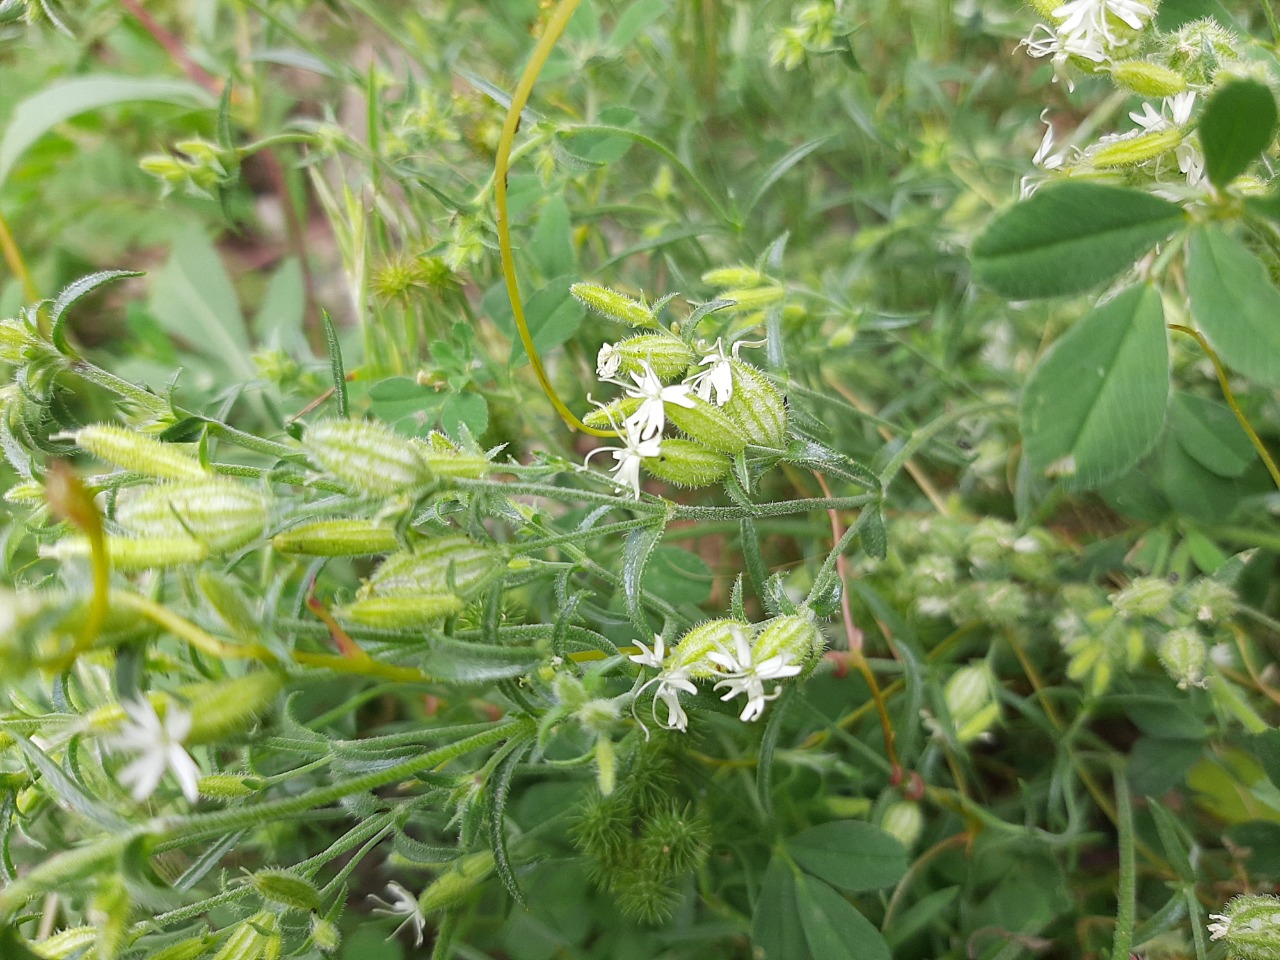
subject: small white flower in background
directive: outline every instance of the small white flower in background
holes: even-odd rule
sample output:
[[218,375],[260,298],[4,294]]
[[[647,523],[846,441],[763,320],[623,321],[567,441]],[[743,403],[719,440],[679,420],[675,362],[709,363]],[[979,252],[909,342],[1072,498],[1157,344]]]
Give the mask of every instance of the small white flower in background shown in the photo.
[[708,366],[708,369],[701,371],[686,381],[692,393],[707,402],[713,402],[718,406],[723,406],[732,396],[733,381],[730,357],[725,352],[722,340],[717,339],[714,349],[697,362],[699,366]]
[[[663,669],[665,654],[665,641],[659,633],[655,637],[652,649],[642,642],[635,642],[642,652],[627,658],[635,663],[660,670],[659,675],[646,682],[636,693],[637,697],[651,685],[657,684],[653,706],[653,720],[668,729],[686,731],[688,718],[679,701],[679,694],[683,692],[697,695],[697,689],[690,679],[687,668],[677,667]],[[657,719],[657,707],[659,700],[666,705],[667,717],[665,723]]]
[[[1048,108],[1040,113],[1040,119],[1046,128],[1040,144],[1032,159],[1033,164],[1043,170],[1050,171],[1061,168],[1067,159],[1067,151],[1062,151],[1055,154],[1051,152],[1055,144],[1054,129],[1051,123],[1047,120]],[[1026,199],[1034,193],[1039,184],[1033,176],[1024,176],[1021,181],[1021,198]]]
[[590,452],[584,461],[588,463],[595,454],[610,451],[616,463],[611,470],[614,482],[622,487],[631,489],[636,499],[640,498],[640,468],[644,458],[660,456],[661,452],[661,437],[656,435],[644,440],[640,439],[631,427],[629,420],[624,426],[620,435],[624,446],[610,446],[600,447]]
[[691,409],[695,405],[689,398],[689,387],[685,384],[664,386],[647,361],[643,363],[643,372],[630,374],[636,385],[631,386],[615,380],[610,381],[624,388],[628,397],[643,400],[637,410],[623,422],[624,428],[635,431],[639,440],[643,441],[660,435],[665,427],[665,403],[671,403]]
[[1209,924],[1207,928],[1210,932],[1210,940],[1219,940],[1227,934],[1230,928],[1230,918],[1222,914],[1214,915],[1211,914],[1209,919],[1221,922]]
[[139,752],[139,756],[121,770],[119,775],[122,783],[131,788],[133,797],[139,801],[145,800],[154,792],[166,770],[171,769],[181,785],[184,796],[193,804],[198,798],[199,769],[182,744],[191,729],[192,721],[189,713],[173,705],[169,706],[162,721],[149,700],[143,696],[139,701],[121,703],[129,719],[118,732],[109,738],[109,744],[113,749]]
[[597,376],[603,380],[609,380],[615,376],[620,366],[621,358],[614,344],[605,343],[600,349],[597,358]]
[[407,927],[411,927],[414,933],[414,946],[421,946],[424,939],[425,917],[417,899],[406,888],[392,881],[386,888],[387,893],[392,899],[391,903],[375,895],[369,895],[368,899],[376,904],[371,912],[377,915],[403,918],[388,940],[392,939]]
[[1074,91],[1074,83],[1066,69],[1069,57],[1077,56],[1099,63],[1106,61],[1106,51],[1096,39],[1084,38],[1073,38],[1056,32],[1046,24],[1038,23],[1020,45],[1026,47],[1029,55],[1034,58],[1051,57],[1054,72],[1053,81],[1064,80],[1069,91]]
[[729,690],[721,699],[726,701],[740,694],[747,694],[747,703],[739,717],[744,721],[754,721],[762,715],[766,702],[780,696],[782,686],[776,685],[771,693],[765,694],[764,681],[795,676],[801,672],[803,666],[791,663],[787,654],[781,653],[756,664],[748,638],[740,628],[733,627],[734,651],[723,649],[709,653],[707,658],[728,672],[726,678],[715,685],[715,690],[725,686]]

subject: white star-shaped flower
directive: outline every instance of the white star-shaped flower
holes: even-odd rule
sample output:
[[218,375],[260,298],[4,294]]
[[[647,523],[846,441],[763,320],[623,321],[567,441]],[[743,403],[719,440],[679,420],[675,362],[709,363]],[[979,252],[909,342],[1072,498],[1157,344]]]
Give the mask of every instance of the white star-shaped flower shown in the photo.
[[1229,917],[1225,915],[1210,915],[1210,920],[1216,920],[1221,922],[1209,924],[1208,929],[1211,935],[1210,940],[1218,940],[1224,937],[1228,932],[1230,928],[1231,922]]
[[765,694],[764,681],[795,676],[801,672],[803,666],[791,663],[787,653],[780,653],[756,664],[749,641],[741,628],[731,627],[734,646],[732,651],[723,648],[709,653],[706,657],[726,671],[726,678],[715,685],[715,690],[725,686],[729,690],[721,699],[727,701],[740,694],[746,694],[747,702],[739,718],[744,721],[754,721],[762,715],[766,702],[774,699],[781,694],[781,685],[776,685],[771,693]]
[[405,888],[396,882],[389,882],[386,888],[387,894],[391,897],[393,902],[389,902],[375,895],[369,895],[368,899],[376,904],[371,912],[377,915],[403,918],[401,922],[387,939],[392,939],[407,927],[412,927],[415,946],[421,946],[424,939],[425,917],[417,899]]
[[665,642],[662,634],[656,634],[654,638],[654,644],[652,648],[640,641],[636,641],[636,645],[643,652],[627,657],[630,661],[644,666],[661,669],[665,653]]
[[191,731],[192,719],[190,713],[170,704],[162,721],[148,698],[144,697],[136,701],[120,703],[129,719],[109,740],[113,749],[139,752],[138,756],[121,770],[119,776],[122,784],[129,786],[135,799],[141,802],[152,795],[167,769],[171,769],[178,781],[187,800],[193,803],[198,799],[199,769],[182,744]]
[[618,372],[621,361],[621,357],[614,344],[605,343],[600,348],[597,358],[597,375],[602,380],[612,380]]
[[611,471],[614,481],[618,486],[631,489],[636,499],[640,498],[640,468],[644,458],[660,456],[661,452],[661,437],[656,435],[642,441],[627,420],[621,433],[622,446],[608,446],[600,447],[590,452],[585,459],[584,464],[589,462],[594,455],[609,451],[616,462]]
[[686,383],[664,386],[647,361],[642,364],[643,373],[630,375],[636,385],[632,386],[613,380],[608,381],[625,388],[627,396],[643,400],[636,411],[624,421],[624,427],[634,431],[642,441],[661,435],[665,425],[665,404],[671,403],[691,409],[695,403],[689,398],[690,388]]
[[[637,698],[647,688],[656,684],[652,713],[654,722],[668,729],[686,731],[688,718],[679,700],[679,693],[697,694],[697,689],[690,679],[687,668],[683,667],[662,668],[667,652],[664,639],[660,634],[654,636],[654,644],[652,648],[640,641],[635,642],[642,652],[628,658],[632,662],[661,671],[659,675],[646,682],[636,693]],[[658,720],[657,707],[660,700],[667,707],[667,718],[665,722]]]
[[723,406],[732,397],[733,383],[731,359],[726,353],[721,339],[717,339],[714,349],[703,357],[697,365],[709,367],[686,381],[692,393],[707,402],[713,402],[718,406]]

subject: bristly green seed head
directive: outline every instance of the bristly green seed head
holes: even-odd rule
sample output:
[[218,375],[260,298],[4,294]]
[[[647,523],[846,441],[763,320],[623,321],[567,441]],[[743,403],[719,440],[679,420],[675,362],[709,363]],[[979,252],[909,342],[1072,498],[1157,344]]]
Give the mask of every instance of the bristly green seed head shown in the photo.
[[732,394],[722,409],[728,414],[747,436],[747,441],[753,445],[775,448],[782,448],[786,441],[788,417],[785,399],[763,372],[751,365],[735,359],[730,361],[733,380]]
[[597,371],[601,376],[610,377],[633,374],[644,375],[646,363],[663,383],[679,379],[695,359],[693,352],[684,341],[676,337],[660,334],[646,334],[625,339],[613,344],[605,344],[600,351],[597,364]]
[[129,532],[140,536],[178,538],[189,536],[213,552],[226,552],[245,546],[261,535],[269,519],[270,500],[265,490],[227,479],[212,478],[196,482],[175,482],[156,484],[139,490],[122,499],[117,511],[117,521]]
[[434,537],[417,544],[413,550],[391,555],[379,566],[361,591],[361,596],[391,596],[408,593],[420,594],[453,593],[466,596],[484,583],[490,575],[504,568],[505,559],[499,550],[481,544],[461,534]]
[[1111,67],[1111,76],[1118,85],[1147,98],[1169,97],[1187,90],[1187,81],[1183,75],[1165,66],[1147,61],[1134,59],[1115,62]]
[[1111,142],[1101,146],[1088,157],[1096,169],[1108,169],[1135,166],[1160,156],[1177,147],[1186,136],[1186,131],[1177,127],[1145,133]]
[[693,441],[677,439],[662,439],[660,447],[660,456],[648,457],[642,461],[643,469],[656,478],[680,487],[689,488],[705,487],[722,480],[729,472],[733,464],[728,457]]
[[431,474],[418,446],[381,422],[332,419],[319,422],[308,428],[303,440],[304,448],[313,461],[356,493],[372,496],[392,496],[419,491],[431,481]]
[[715,451],[728,454],[740,453],[748,443],[743,429],[720,408],[698,397],[690,395],[687,399],[692,405],[688,407],[677,404],[668,404],[665,409],[666,417],[691,439],[696,441]]
[[[107,552],[112,567],[121,572],[130,573],[156,569],[164,569],[197,563],[207,558],[210,552],[206,546],[186,536],[181,538],[167,537],[132,538],[107,535],[105,539]],[[82,538],[67,538],[54,544],[40,547],[40,555],[62,561],[75,558],[87,558],[92,554],[89,540]]]
[[462,598],[452,593],[422,594],[403,593],[398,595],[366,597],[335,611],[337,619],[371,627],[387,629],[411,629],[427,627],[461,611],[465,605]]
[[183,480],[204,480],[212,475],[197,460],[171,444],[167,444],[125,428],[109,424],[98,424],[85,427],[71,435],[78,446],[98,459],[120,468],[158,479]]
[[383,554],[396,549],[398,545],[395,529],[387,524],[361,519],[338,519],[306,523],[276,535],[271,541],[274,548],[282,553],[306,556],[361,556]]
[[658,325],[654,313],[647,305],[603,286],[587,283],[575,283],[570,288],[571,294],[588,308],[600,315],[609,319],[636,327],[652,327]]

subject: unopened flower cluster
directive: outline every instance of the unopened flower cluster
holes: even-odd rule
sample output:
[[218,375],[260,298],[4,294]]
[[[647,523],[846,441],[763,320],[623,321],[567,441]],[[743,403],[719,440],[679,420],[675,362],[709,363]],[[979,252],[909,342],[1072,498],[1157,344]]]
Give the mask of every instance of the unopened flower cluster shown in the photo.
[[[609,469],[616,485],[640,498],[642,467],[656,478],[684,487],[704,487],[727,476],[733,459],[751,446],[776,450],[784,446],[788,429],[785,399],[763,372],[740,359],[740,349],[762,343],[732,337],[763,320],[764,311],[781,301],[784,290],[752,268],[733,268],[708,273],[703,281],[728,288],[682,331],[677,323],[666,327],[657,317],[669,297],[653,306],[596,284],[580,283],[571,287],[575,297],[602,317],[646,331],[601,347],[596,364],[600,382],[622,390],[621,398],[601,404],[584,419],[588,426],[616,431],[620,442],[593,450],[586,459],[609,452],[615,464]],[[728,332],[710,341],[696,334],[700,322],[713,315],[729,322]],[[669,425],[683,436],[668,436]]]
[[[1033,0],[1032,6],[1043,19],[1020,44],[1031,57],[1050,59],[1055,77],[1072,90],[1079,75],[1105,75],[1119,88],[1143,98],[1137,109],[1130,111],[1131,128],[1105,135],[1083,148],[1056,149],[1055,130],[1046,110],[1040,115],[1046,129],[1032,162],[1043,173],[1023,178],[1022,195],[1029,196],[1046,177],[1054,173],[1110,178],[1126,184],[1148,186],[1156,195],[1177,201],[1197,200],[1207,188],[1204,157],[1195,132],[1195,112],[1215,87],[1248,71],[1241,65],[1239,40],[1231,31],[1210,20],[1194,21],[1171,33],[1160,33],[1153,24],[1158,0]],[[1241,190],[1253,189],[1253,181],[1245,176],[1238,185]]]

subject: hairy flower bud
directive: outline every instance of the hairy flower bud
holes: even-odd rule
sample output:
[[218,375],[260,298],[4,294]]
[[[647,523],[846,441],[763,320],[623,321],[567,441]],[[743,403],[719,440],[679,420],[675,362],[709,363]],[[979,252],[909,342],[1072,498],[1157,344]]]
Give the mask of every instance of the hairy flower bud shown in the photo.
[[717,452],[732,454],[740,453],[746,447],[747,439],[742,428],[720,408],[698,397],[690,395],[686,398],[691,405],[687,407],[676,404],[667,404],[665,411],[666,417],[691,439],[699,442]]
[[825,647],[825,640],[810,616],[801,613],[777,617],[765,625],[753,645],[752,650],[754,661],[761,662],[782,653],[793,663],[805,663],[820,656]]
[[994,678],[989,664],[982,662],[960,668],[949,679],[944,687],[944,698],[957,732],[959,743],[968,743],[982,736],[999,720],[1000,706],[994,699]]
[[733,379],[733,390],[729,399],[722,408],[744,432],[749,444],[780,449],[785,443],[788,413],[783,396],[763,373],[751,365],[735,359],[730,361]]
[[[107,536],[105,540],[107,554],[113,568],[126,573],[169,568],[197,563],[207,558],[209,551],[205,545],[188,537],[160,537],[138,538]],[[72,537],[40,548],[40,556],[61,560],[90,557],[92,551],[90,543],[86,538]]]
[[309,911],[318,909],[320,905],[320,892],[313,883],[289,871],[269,868],[259,870],[249,875],[248,883],[266,900],[287,908]]
[[101,933],[96,926],[80,926],[61,931],[40,941],[30,945],[33,954],[45,960],[66,960],[73,956],[92,956],[95,951],[95,946]]
[[1205,641],[1197,628],[1189,626],[1170,630],[1160,640],[1157,647],[1158,660],[1181,690],[1200,685],[1204,678],[1204,670],[1208,657],[1208,651]]
[[361,591],[360,596],[393,596],[412,594],[455,593],[465,596],[483,584],[491,574],[503,568],[504,560],[500,552],[460,534],[449,534],[428,539],[416,545],[413,550],[391,555],[377,568]]
[[242,732],[255,722],[256,718],[273,704],[284,685],[284,677],[272,670],[260,669],[234,679],[213,681],[181,687],[176,693],[188,703],[191,716],[191,727],[186,739],[189,744],[215,743],[225,738]]
[[721,288],[750,288],[758,286],[765,282],[765,277],[756,269],[743,266],[720,268],[705,272],[701,277],[701,281],[709,286]]
[[494,870],[494,857],[488,850],[460,857],[450,869],[444,872],[423,891],[418,900],[419,909],[425,914],[446,909],[457,904],[480,885]]
[[339,619],[371,627],[387,629],[408,629],[426,627],[461,611],[465,604],[461,597],[451,593],[425,594],[400,593],[394,596],[377,596],[360,599],[334,612]]
[[1200,578],[1188,584],[1180,600],[1189,607],[1197,620],[1203,623],[1213,624],[1229,618],[1235,611],[1237,600],[1235,591],[1225,584],[1210,578]]
[[81,428],[70,436],[78,446],[98,459],[124,469],[158,479],[184,480],[209,478],[211,474],[195,459],[171,444],[167,444],[125,428],[109,424],[98,424]]
[[1208,926],[1212,940],[1223,940],[1232,956],[1248,960],[1280,960],[1280,898],[1268,895],[1241,895],[1227,903],[1222,914],[1209,916],[1211,920],[1219,921]]
[[341,944],[341,932],[338,926],[331,921],[317,915],[313,915],[311,921],[311,939],[314,946],[322,952],[329,953],[336,951]]
[[271,541],[274,548],[282,553],[306,556],[357,556],[381,554],[396,549],[398,542],[394,528],[386,524],[364,519],[337,519],[305,523],[276,535]]
[[243,774],[211,774],[200,778],[198,788],[200,794],[211,799],[222,800],[237,800],[255,794],[267,784],[260,778]]
[[1114,609],[1123,615],[1139,617],[1144,616],[1159,616],[1169,609],[1174,597],[1175,588],[1167,579],[1156,577],[1139,577],[1133,579],[1127,587],[1111,596],[1110,600]]
[[655,457],[646,457],[643,461],[644,469],[654,477],[677,486],[689,488],[703,487],[717,482],[727,475],[732,465],[728,457],[693,441],[677,439],[662,439],[660,447],[660,454]]
[[643,375],[646,364],[661,381],[669,382],[680,377],[694,360],[693,351],[680,338],[662,334],[646,334],[625,339],[611,345],[607,344],[601,348],[596,371],[602,376],[612,377],[621,374]]
[[432,475],[442,478],[478,479],[493,469],[493,465],[483,455],[466,453],[441,433],[433,430],[425,440],[415,439],[411,441],[417,448]]
[[129,532],[143,536],[178,539],[185,534],[214,552],[226,552],[245,546],[261,535],[269,519],[270,499],[265,491],[229,479],[211,478],[199,482],[163,483],[144,488],[123,499],[117,511],[117,521]]
[[606,287],[582,282],[573,284],[570,288],[570,292],[574,297],[591,310],[609,319],[637,327],[652,327],[658,325],[653,311],[641,301],[637,301]]
[[1134,59],[1116,61],[1111,68],[1111,76],[1118,85],[1145,97],[1151,98],[1172,96],[1186,90],[1187,82],[1184,76],[1176,71],[1162,65],[1142,60]]
[[643,401],[637,397],[624,397],[593,409],[582,418],[585,425],[599,429],[618,429],[625,420],[637,411]]
[[906,800],[899,800],[890,804],[884,811],[881,818],[880,828],[898,840],[907,848],[913,847],[923,833],[924,819],[919,803]]
[[1186,131],[1177,127],[1152,131],[1102,144],[1088,158],[1096,169],[1110,169],[1134,166],[1155,158],[1177,147],[1186,136]]
[[770,285],[747,288],[738,288],[726,290],[719,295],[719,299],[729,300],[734,302],[717,312],[721,315],[734,315],[762,309],[781,301],[785,295],[785,290],[782,286]]
[[265,960],[270,940],[278,933],[279,923],[277,915],[270,911],[260,911],[237,925],[212,960]]
[[333,419],[318,422],[308,428],[303,441],[307,454],[320,466],[334,476],[354,492],[374,496],[391,496],[419,490],[429,483],[431,475],[419,447],[381,422]]

